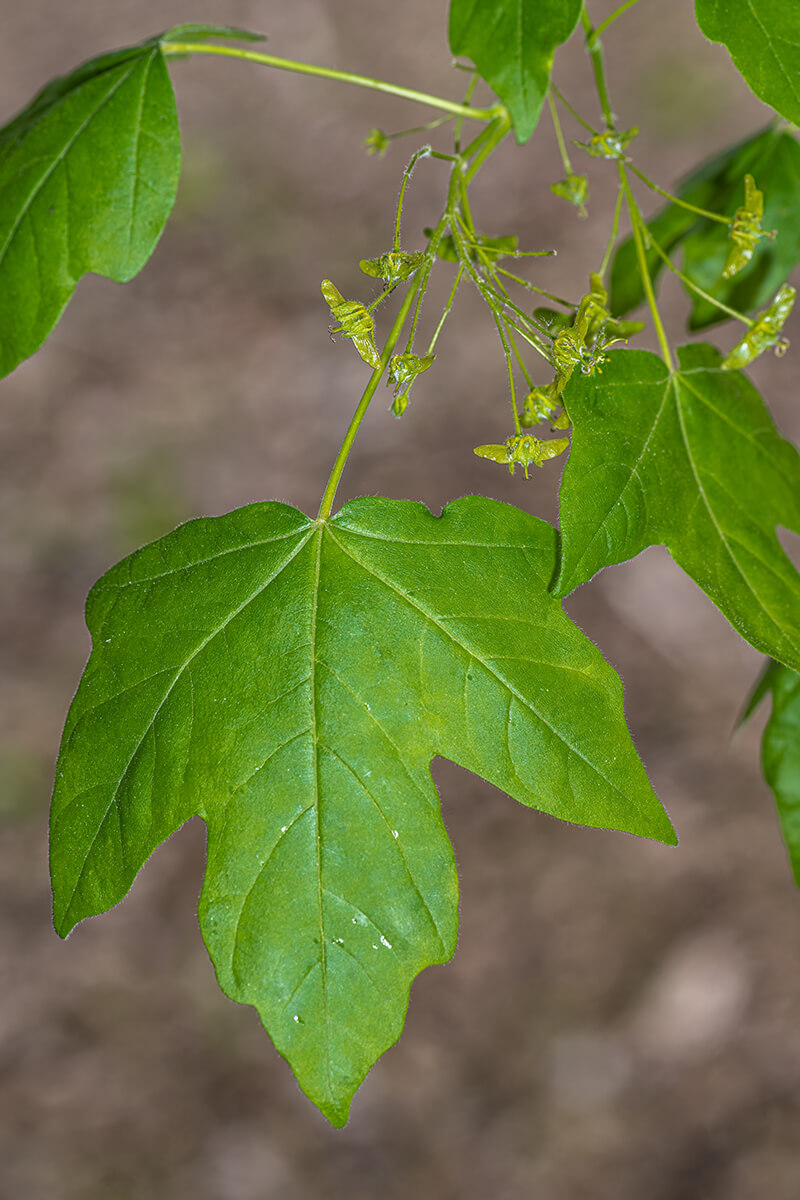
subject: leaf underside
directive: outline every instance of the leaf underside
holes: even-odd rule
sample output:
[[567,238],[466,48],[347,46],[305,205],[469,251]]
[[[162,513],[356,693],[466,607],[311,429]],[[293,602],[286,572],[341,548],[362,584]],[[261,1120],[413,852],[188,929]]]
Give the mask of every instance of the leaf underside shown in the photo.
[[256,36],[216,26],[184,25],[136,46],[92,59],[68,75],[51,81],[18,116],[0,130],[0,377],[6,375],[42,345],[58,321],[82,276],[93,271],[116,282],[127,282],[141,270],[156,246],[174,204],[180,168],[181,152],[175,99],[162,46],[179,37],[252,39]]
[[800,675],[773,661],[769,663],[750,700],[743,719],[750,716],[769,692],[772,699],[772,710],[762,738],[762,764],[764,776],[775,797],[780,825],[796,883],[800,887]]
[[575,27],[582,7],[582,0],[493,0],[451,0],[449,31],[450,46],[453,54],[466,56],[472,60],[481,76],[508,108],[517,141],[521,144],[527,141],[535,129],[548,88],[555,49],[569,38]]
[[[751,262],[733,277],[724,280],[722,273],[731,244],[728,226],[703,218],[675,204],[668,204],[647,222],[654,238],[667,254],[679,247],[683,250],[683,270],[693,282],[730,307],[746,314],[766,306],[800,261],[800,146],[793,135],[772,125],[703,164],[680,185],[677,195],[691,204],[732,218],[743,199],[743,175],[750,172],[764,193],[765,208],[762,227],[777,234],[775,239],[764,237],[756,244]],[[633,240],[629,236],[614,255],[611,274],[610,307],[615,316],[623,316],[645,301]],[[727,319],[728,315],[687,287],[692,304],[688,328],[697,331]],[[666,267],[656,250],[648,250],[648,269],[654,283]]]
[[645,351],[612,351],[600,377],[573,376],[564,396],[573,426],[572,450],[561,487],[562,555],[555,593],[563,597],[605,566],[630,559],[649,545],[665,544],[674,559],[709,596],[746,641],[794,669],[800,668],[800,577],[776,538],[777,525],[800,534],[800,457],[794,447],[779,436],[756,389],[741,372],[721,370],[721,355],[709,345],[692,345],[679,350],[680,367],[671,374],[660,358]]
[[413,977],[426,966],[450,959],[456,943],[458,879],[430,770],[432,757],[443,756],[482,776],[524,804],[572,822],[620,829],[674,843],[674,832],[652,791],[626,729],[620,679],[547,591],[555,563],[555,532],[549,525],[498,502],[470,496],[448,506],[438,519],[420,504],[375,498],[351,502],[330,522],[319,523],[280,503],[258,503],[225,516],[191,522],[115,566],[93,589],[86,610],[94,648],[65,726],[53,801],[51,851],[55,926],[63,936],[80,920],[117,904],[152,851],[194,813],[208,825],[208,862],[199,908],[201,928],[222,987],[233,999],[252,1004],[308,1095],[336,1126],[346,1122],[352,1095],[375,1060],[400,1035]]
[[699,27],[710,40],[725,44],[735,65],[756,96],[790,122],[800,125],[800,7],[795,0],[696,0],[696,14]]

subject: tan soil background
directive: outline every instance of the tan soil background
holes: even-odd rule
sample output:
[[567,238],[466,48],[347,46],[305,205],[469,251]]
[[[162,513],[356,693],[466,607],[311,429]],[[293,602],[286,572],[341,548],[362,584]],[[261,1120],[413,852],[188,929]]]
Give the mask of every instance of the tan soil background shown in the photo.
[[[405,1033],[357,1093],[349,1128],[336,1133],[300,1093],[252,1011],[219,994],[193,915],[203,869],[204,829],[195,821],[156,853],[124,904],[61,942],[51,930],[46,851],[46,805],[62,720],[89,648],[81,612],[87,588],[114,560],[184,519],[275,496],[312,510],[367,371],[348,347],[330,342],[318,280],[332,276],[346,294],[373,295],[356,262],[388,248],[399,176],[415,142],[398,143],[382,161],[363,152],[367,129],[418,123],[422,110],[387,97],[235,63],[199,59],[174,66],[187,161],[176,212],[149,267],[128,287],[86,279],[50,343],[0,387],[0,1200],[488,1200],[796,1200],[800,1193],[800,909],[758,765],[758,728],[728,737],[760,662],[659,548],[606,573],[568,601],[569,610],[623,674],[632,734],[682,840],[677,850],[562,824],[526,810],[449,763],[435,765],[462,881],[460,946],[451,966],[429,970],[415,983]],[[228,21],[269,33],[271,52],[346,68],[457,97],[465,80],[450,69],[444,0],[233,0],[3,1],[0,46],[0,120],[7,120],[44,81],[86,57],[186,20]],[[551,464],[528,483],[472,456],[472,447],[508,433],[502,359],[489,315],[466,289],[402,423],[391,419],[379,395],[344,479],[341,498],[378,491],[439,506],[455,496],[479,490],[552,518],[560,464]],[[636,161],[666,185],[708,153],[758,128],[767,118],[719,49],[696,32],[690,0],[643,0],[606,38],[612,95],[623,125],[640,124]],[[536,268],[538,282],[578,296],[607,236],[614,173],[590,162],[592,220],[582,222],[546,189],[561,174],[548,121],[526,148],[507,145],[476,188],[476,215],[488,233],[518,232],[527,248],[558,248],[559,257]],[[787,435],[800,436],[797,351],[755,370]],[[432,161],[419,167],[404,228],[409,249],[440,210],[446,173]],[[577,42],[558,56],[556,77],[581,109],[596,113],[587,62]],[[687,310],[679,291],[667,285],[664,298],[675,339]],[[595,0],[598,20],[615,6]]]

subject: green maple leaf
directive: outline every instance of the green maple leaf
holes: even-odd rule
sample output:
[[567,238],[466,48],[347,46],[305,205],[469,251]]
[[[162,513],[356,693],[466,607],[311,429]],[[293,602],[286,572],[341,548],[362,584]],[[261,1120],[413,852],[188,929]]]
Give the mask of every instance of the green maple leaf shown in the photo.
[[451,0],[449,27],[450,46],[453,54],[470,57],[480,74],[508,108],[517,141],[521,144],[528,140],[535,129],[548,88],[555,49],[569,38],[575,27],[582,8],[582,0],[485,0]]
[[772,710],[762,738],[762,765],[764,776],[775,797],[781,829],[788,852],[796,883],[800,887],[800,675],[773,661],[767,665],[746,707],[742,720],[746,720],[758,707],[768,693],[772,699]]
[[711,40],[725,44],[735,65],[757,97],[789,121],[800,125],[800,7],[795,0],[695,0],[696,18],[701,31]]
[[351,1096],[375,1060],[400,1035],[412,979],[424,966],[449,960],[456,946],[457,874],[429,770],[432,757],[442,755],[487,779],[525,804],[569,821],[621,829],[673,843],[673,829],[654,795],[625,727],[620,680],[546,589],[555,565],[555,531],[545,523],[495,501],[471,496],[449,505],[438,519],[420,504],[375,498],[351,502],[331,521],[317,522],[278,502],[256,504],[224,516],[191,522],[115,566],[93,589],[86,610],[94,648],[66,723],[53,800],[51,855],[56,929],[65,936],[79,920],[117,904],[152,851],[194,813],[208,825],[208,863],[199,908],[201,929],[224,991],[253,1006],[302,1087],[335,1125],[346,1122]]
[[774,531],[779,524],[800,534],[800,457],[794,447],[779,436],[755,387],[740,371],[721,370],[721,355],[710,345],[692,345],[679,350],[680,367],[671,373],[659,356],[643,351],[611,351],[599,377],[574,376],[563,396],[573,425],[572,449],[561,486],[562,553],[555,594],[563,596],[607,565],[628,560],[650,545],[665,544],[674,559],[711,598],[742,636],[759,650],[800,669],[800,577],[783,550]]
[[139,45],[90,60],[65,77],[51,81],[18,116],[0,130],[0,377],[7,374],[42,345],[60,318],[81,277],[90,271],[124,283],[137,274],[152,254],[174,204],[180,168],[181,152],[175,100],[162,47],[189,34],[195,41],[221,37],[254,38],[240,31],[219,26],[182,26]]
[[[800,146],[793,134],[772,125],[710,160],[688,176],[676,193],[688,203],[732,218],[743,199],[744,174],[751,173],[764,193],[765,208],[762,229],[776,232],[776,239],[764,238],[756,245],[751,263],[729,280],[721,276],[732,243],[727,226],[701,217],[676,204],[669,204],[647,222],[653,237],[667,254],[679,247],[683,248],[683,272],[704,290],[739,312],[749,312],[764,307],[800,262],[800,205],[796,202],[800,185]],[[633,238],[626,238],[613,258],[609,304],[614,315],[624,315],[645,301]],[[725,313],[687,288],[692,304],[689,326],[694,331],[727,319]],[[666,267],[656,250],[647,251],[649,272],[654,282]]]

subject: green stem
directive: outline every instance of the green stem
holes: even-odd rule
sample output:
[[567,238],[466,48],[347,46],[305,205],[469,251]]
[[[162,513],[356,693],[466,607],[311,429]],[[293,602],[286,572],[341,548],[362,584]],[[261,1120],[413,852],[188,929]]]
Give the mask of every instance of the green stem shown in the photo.
[[[552,340],[552,335],[534,319],[512,301],[507,291],[498,280],[498,284],[502,291],[496,290],[486,279],[482,277],[470,260],[469,249],[470,244],[464,237],[458,226],[461,222],[458,214],[455,214],[451,224],[451,229],[461,260],[473,282],[497,320],[498,313],[504,316],[503,309],[508,308],[524,323],[530,326],[533,331],[541,331]],[[487,269],[494,273],[493,264],[487,264]]]
[[482,131],[465,150],[462,156],[471,160],[464,176],[464,183],[469,184],[481,168],[485,161],[507,134],[512,126],[507,110],[503,109],[499,113],[496,112],[491,124]]
[[603,21],[594,31],[593,38],[598,39],[606,30],[614,22],[639,1],[637,0],[625,0],[625,3],[622,4]]
[[572,175],[573,169],[571,164],[552,92],[552,89],[548,89],[548,101],[553,125],[563,166],[567,176]]
[[510,395],[514,425],[516,435],[520,436],[522,432],[517,408],[516,393],[511,352],[508,340],[501,320],[497,313],[493,312],[494,317],[506,359],[509,381]]
[[624,194],[624,190],[621,185],[618,192],[611,233],[599,273],[602,280],[605,276],[618,234],[622,203]]
[[422,302],[425,295],[441,237],[449,221],[449,206],[452,200],[458,166],[451,171],[451,180],[448,195],[448,208],[442,216],[430,236],[426,261],[418,273],[417,299],[406,346],[406,353],[412,353],[414,339],[421,312]]
[[605,77],[602,46],[598,39],[598,34],[593,27],[585,7],[581,13],[581,18],[586,40],[586,44],[591,58],[597,91],[606,125],[609,130],[615,130],[615,119],[610,106]]
[[[461,151],[461,136],[463,121],[463,115],[457,119],[454,134],[454,154],[459,155]],[[468,86],[463,103],[465,107],[470,105],[471,99],[478,82],[479,76],[475,70]]]
[[393,250],[398,253],[400,249],[400,231],[403,205],[406,190],[414,168],[420,158],[429,156],[431,152],[431,146],[424,146],[413,154],[404,172],[397,204],[393,243]]
[[391,142],[408,136],[431,131],[454,119],[453,114],[450,114],[434,119],[422,125],[390,133],[384,135],[387,141]]
[[644,223],[629,184],[624,164],[618,163],[621,184],[625,191],[629,211],[640,274],[659,343],[665,363],[671,372],[674,366],[670,348],[657,305],[646,258],[642,235],[642,227]]
[[[504,319],[507,325],[516,330],[525,341],[543,357],[549,366],[553,367],[552,357],[535,338],[530,332],[520,325],[511,317],[504,315]],[[547,335],[552,339],[552,334]]]
[[[368,305],[366,307],[367,312],[371,314],[376,310],[381,303],[390,296],[397,286],[397,282],[391,284],[373,301]],[[339,332],[339,330],[335,330],[331,332]]]
[[650,245],[662,259],[669,270],[679,278],[684,285],[702,298],[730,316],[744,324],[749,328],[753,326],[754,322],[711,295],[690,279],[687,275],[674,265],[666,252],[653,237],[652,233],[648,231],[648,240]]
[[698,207],[666,191],[652,181],[640,170],[631,163],[628,163],[630,170],[652,190],[663,197],[685,209],[703,217],[729,226],[731,222],[730,218],[709,211]]
[[415,90],[395,85],[376,79],[265,54],[255,51],[236,47],[187,42],[183,43],[164,43],[161,48],[165,56],[182,56],[190,54],[209,54],[239,59],[301,74],[315,76],[347,83],[410,100],[459,116],[484,121],[492,121],[506,110],[500,105],[487,109],[478,109]]
[[467,185],[463,170],[459,178],[460,210],[453,214],[468,238],[475,239],[474,245],[479,247],[478,237],[471,211]]
[[426,354],[428,357],[432,354],[441,331],[446,320],[452,308],[459,285],[463,276],[464,270],[463,264],[459,264],[458,270],[444,309],[439,321],[430,341]]
[[522,373],[529,391],[533,389],[535,385],[531,375],[527,368],[523,357],[517,345],[512,331],[512,327],[510,323],[506,321],[506,331],[515,357],[518,365]]
[[499,274],[502,274],[521,286],[560,305],[574,313],[578,307],[575,304],[560,297],[555,294],[533,284],[529,281],[513,273],[502,267],[495,268]]
[[554,83],[551,82],[550,89],[574,119],[579,124],[587,131],[595,137],[597,132],[592,125],[582,118]]
[[381,356],[381,366],[373,371],[351,420],[336,458],[326,487],[321,502],[317,520],[324,521],[329,519],[338,486],[357,433],[399,338],[421,282],[419,277],[412,285],[406,295],[391,328]]

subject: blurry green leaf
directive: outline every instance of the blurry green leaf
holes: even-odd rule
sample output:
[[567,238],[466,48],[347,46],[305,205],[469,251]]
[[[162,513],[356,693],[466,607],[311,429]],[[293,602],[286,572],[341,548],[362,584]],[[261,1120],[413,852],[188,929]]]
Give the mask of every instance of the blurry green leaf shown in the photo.
[[259,42],[267,40],[265,35],[259,34],[240,28],[221,25],[198,23],[185,23],[172,28],[157,39],[162,46],[168,46],[174,43],[220,41],[232,41]]
[[561,560],[555,593],[563,597],[603,567],[630,559],[649,545],[665,544],[674,559],[709,596],[742,636],[758,649],[795,668],[800,668],[800,577],[783,550],[774,531],[778,525],[800,533],[800,457],[794,447],[779,436],[756,389],[742,373],[722,370],[720,353],[707,345],[692,345],[679,350],[680,367],[672,375],[659,357],[643,351],[611,351],[601,377],[589,378],[576,373],[563,396],[573,427],[572,449],[561,486]]
[[[656,240],[668,254],[680,243],[683,248],[683,270],[694,282],[729,306],[745,314],[766,305],[800,260],[800,148],[794,135],[771,126],[709,161],[687,178],[676,193],[691,204],[732,217],[742,202],[744,174],[753,174],[764,195],[763,229],[777,231],[777,239],[759,241],[747,266],[729,280],[721,278],[732,243],[726,225],[704,219],[674,204],[668,205],[648,223]],[[630,311],[645,301],[636,263],[635,247],[630,237],[620,247],[613,261],[611,277],[611,311],[618,316]],[[719,309],[689,290],[692,306],[689,328],[699,330],[727,318]],[[656,280],[665,266],[653,249],[647,255],[651,276]]]
[[762,769],[767,783],[774,793],[781,829],[788,852],[796,883],[800,887],[800,675],[782,665],[773,661],[768,664],[751,697],[743,716],[744,721],[752,714],[768,693],[772,699],[772,711],[764,731],[762,742]]
[[547,590],[555,566],[556,531],[535,518],[490,499],[471,497],[454,502],[437,519],[421,504],[376,498],[356,500],[322,523],[278,502],[255,504],[221,517],[193,521],[121,562],[96,584],[86,606],[93,651],[67,719],[53,797],[51,855],[56,929],[65,936],[78,921],[120,902],[152,851],[195,813],[208,825],[208,862],[199,908],[200,926],[222,987],[233,999],[253,1005],[305,1091],[336,1126],[346,1122],[352,1095],[373,1063],[401,1034],[411,981],[419,971],[454,954],[457,925],[457,873],[429,769],[434,756],[450,758],[527,805],[573,822],[620,829],[674,843],[674,833],[648,782],[624,723],[621,681]]
[[736,66],[756,96],[789,121],[800,125],[800,6],[796,0],[694,0],[698,25],[707,38],[726,45]]
[[80,278],[91,271],[122,283],[134,278],[152,254],[175,202],[181,155],[175,100],[162,48],[188,37],[198,42],[213,39],[257,40],[258,36],[216,25],[183,25],[133,47],[94,58],[66,76],[51,81],[18,116],[0,130],[0,377],[7,374],[42,345],[60,318]]
[[151,255],[174,203],[180,165],[180,144],[173,91],[158,38],[90,61],[66,77],[52,81],[22,113],[0,131],[0,375],[6,375],[43,343],[59,319],[81,276],[92,271],[122,283],[134,277]]
[[508,108],[517,141],[521,144],[527,141],[535,129],[549,83],[555,49],[571,36],[580,14],[583,0],[451,0],[450,9],[449,38],[452,53],[470,58],[480,74]]

